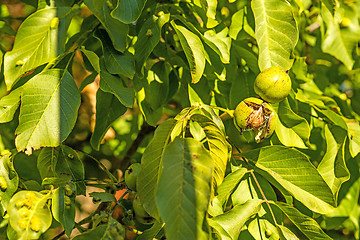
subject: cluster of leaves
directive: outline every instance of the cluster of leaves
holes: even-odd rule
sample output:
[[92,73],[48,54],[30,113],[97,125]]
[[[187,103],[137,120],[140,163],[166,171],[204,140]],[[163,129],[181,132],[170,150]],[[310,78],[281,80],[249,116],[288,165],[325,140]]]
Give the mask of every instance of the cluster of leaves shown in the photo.
[[[17,32],[12,51],[0,51],[2,83],[8,92],[0,99],[0,134],[4,151],[0,160],[0,208],[2,215],[1,229],[9,239],[38,239],[49,233],[49,229],[61,226],[68,237],[76,227],[81,233],[74,239],[124,239],[126,230],[138,228],[139,240],[165,237],[169,239],[317,239],[345,238],[349,233],[358,240],[360,208],[358,202],[360,178],[358,160],[360,149],[360,84],[359,71],[360,5],[358,1],[334,0],[251,0],[196,0],[178,1],[132,0],[65,0],[61,1],[25,0],[36,9],[23,22]],[[137,194],[146,211],[157,221],[148,227],[134,222],[130,200],[116,199],[113,193],[125,186],[96,159],[72,148],[78,143],[70,135],[75,132],[81,101],[81,91],[93,81],[98,82],[95,126],[89,141],[92,150],[98,151],[108,129],[126,114],[128,108],[139,109],[141,122],[158,127],[141,155],[141,169],[137,179]],[[248,131],[241,134],[227,117],[242,99],[256,96],[253,89],[255,76],[272,65],[288,71],[294,88],[286,99],[273,105],[279,117],[272,137],[260,143],[255,143],[253,133]],[[75,196],[86,194],[86,185],[92,185],[85,177],[83,154],[97,161],[108,176],[108,180],[94,185],[105,190],[90,195],[107,206],[75,224]],[[80,85],[74,82],[73,64],[76,54],[80,54],[89,73]],[[70,34],[70,26],[75,24],[79,10],[87,8],[93,13],[81,20],[75,33]],[[122,207],[124,217],[119,221],[111,217],[115,208],[112,202]],[[0,20],[0,34],[15,35],[6,21]],[[81,226],[90,222],[91,230]]]

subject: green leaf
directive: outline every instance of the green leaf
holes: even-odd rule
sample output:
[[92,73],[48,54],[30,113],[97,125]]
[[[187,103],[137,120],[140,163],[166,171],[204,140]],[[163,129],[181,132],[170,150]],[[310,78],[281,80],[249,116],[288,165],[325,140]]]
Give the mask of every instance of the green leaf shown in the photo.
[[292,232],[286,227],[282,225],[277,225],[278,232],[280,236],[280,240],[299,240],[299,238]]
[[165,149],[162,161],[163,168],[159,180],[156,198],[157,205],[161,216],[165,223],[165,233],[169,239],[192,239],[196,240],[201,239],[209,239],[209,235],[203,228],[211,193],[211,180],[213,168],[213,159],[202,143],[190,138],[181,139],[177,138],[168,145]]
[[75,124],[80,103],[80,94],[76,85],[71,75],[66,71],[58,69],[50,69],[42,72],[31,79],[22,87],[21,102],[19,121],[19,125],[16,131],[16,136],[15,143],[18,151],[24,151],[28,154],[32,154],[32,148],[37,149],[44,146],[53,147],[59,146],[68,136]]
[[70,179],[75,182],[79,194],[85,194],[85,185],[83,181],[85,177],[84,167],[76,152],[71,148],[65,145],[61,145],[56,148],[43,148],[38,156],[38,160],[37,164],[40,174],[43,179],[47,177],[53,177],[70,176]]
[[103,224],[96,227],[75,237],[73,240],[81,240],[98,239],[102,239],[102,238],[104,235],[107,228],[107,225]]
[[106,4],[107,0],[85,0],[84,2],[86,5],[94,14],[97,17],[108,33],[113,43],[115,49],[122,52],[126,49],[126,44],[127,34],[129,30],[129,26],[114,18],[110,14],[111,8]]
[[216,197],[218,198],[222,206],[223,205],[227,202],[227,200],[230,195],[241,180],[243,176],[247,173],[247,169],[245,168],[240,168],[233,172],[231,173],[226,176],[224,180],[220,185],[217,190],[218,194]]
[[360,129],[359,122],[355,120],[348,120],[346,121],[349,131],[348,130],[349,145],[349,149],[352,157],[355,157],[360,151]]
[[80,240],[99,239],[103,240],[114,239],[118,239],[120,240],[125,239],[125,230],[123,226],[116,220],[110,217],[108,222],[107,224],[103,224],[96,227],[73,238],[73,240]]
[[[69,237],[75,225],[75,198],[73,197],[66,196],[64,187],[62,187],[55,189],[53,193],[52,200],[52,205],[51,209],[53,214],[54,219],[61,223],[65,230],[66,235]],[[70,200],[70,202],[66,202],[65,198],[71,199]]]
[[267,68],[275,66],[281,67],[282,69],[287,70],[291,68],[293,60],[290,58],[296,44],[297,44],[299,32],[298,33],[297,25],[294,18],[291,5],[285,0],[253,0],[251,4],[255,19],[255,34],[259,47],[259,65],[261,72]]
[[[66,39],[62,36],[66,35],[66,30],[70,20],[65,17],[71,12],[71,8],[64,7],[60,8],[50,8],[39,10],[24,20],[17,33],[13,49],[5,54],[4,63],[4,73],[7,90],[10,90],[14,84],[18,81],[19,77],[25,73],[39,66],[52,61],[60,54],[64,51],[64,47]],[[55,27],[51,28],[51,23],[54,18],[58,18],[59,22]]]
[[163,224],[156,221],[151,227],[152,228],[147,229],[140,235],[135,239],[137,240],[145,240],[154,239],[159,232],[160,232],[163,227]]
[[[17,239],[21,240],[30,239],[37,239],[51,226],[52,220],[52,215],[46,201],[50,198],[51,191],[46,195],[33,191],[19,191],[12,197],[10,201],[7,209],[11,226],[17,233]],[[25,217],[21,217],[19,213],[20,210],[28,211]],[[23,205],[20,209],[15,205]],[[28,209],[27,204],[32,208]],[[20,220],[23,224],[18,224]]]
[[326,8],[322,8],[321,14],[327,27],[326,33],[321,45],[322,51],[329,54],[333,56],[342,62],[348,69],[352,69],[354,62],[352,55],[353,48],[355,47],[357,40],[349,41],[342,33],[339,26],[336,22],[330,11]]
[[[147,71],[147,73],[144,78],[135,77],[133,82],[135,88],[137,92],[137,101],[141,111],[144,116],[147,123],[154,126],[157,124],[161,117],[163,112],[163,108],[165,104],[168,99],[166,98],[169,92],[169,64],[163,61],[159,61],[152,66],[151,70]],[[165,97],[158,97],[163,96]]]
[[175,30],[180,40],[181,45],[184,51],[189,64],[192,80],[193,84],[199,82],[201,78],[205,68],[205,52],[204,47],[199,37],[184,27],[182,26],[176,25],[173,20],[171,23]]
[[81,51],[86,57],[91,64],[91,65],[97,73],[100,73],[100,68],[99,57],[92,51],[86,50],[85,48],[81,48]]
[[275,131],[281,143],[287,146],[291,147],[306,148],[310,145],[309,139],[310,135],[310,127],[307,121],[303,118],[296,114],[291,108],[287,99],[280,102],[277,110],[279,119],[278,117],[277,121]]
[[229,63],[230,59],[230,55],[231,39],[232,38],[228,37],[228,32],[229,32],[228,28],[224,28],[219,32],[218,33],[214,30],[209,30],[204,33],[204,37],[208,40],[213,43],[218,50],[216,51],[218,52],[222,62],[225,63]]
[[278,202],[275,203],[273,202],[270,203],[274,205],[281,209],[285,214],[302,233],[310,239],[319,240],[324,239],[331,240],[332,238],[325,234],[321,228],[315,220],[301,213],[300,211],[293,207],[284,203]]
[[338,206],[335,210],[324,216],[324,228],[328,230],[337,228],[344,222],[348,219],[352,217],[353,213],[357,212],[359,206],[357,205],[359,197],[360,187],[359,169],[356,161],[349,161],[348,166],[351,171],[351,176],[350,180],[343,185],[341,189],[342,197]]
[[169,119],[159,125],[155,132],[152,140],[146,148],[142,156],[141,163],[142,164],[140,172],[137,179],[137,189],[140,200],[147,212],[156,219],[160,219],[160,218],[155,198],[156,196],[157,187],[161,170],[162,158],[166,147],[170,138],[171,133],[177,121],[173,119]]
[[128,87],[124,86],[122,79],[109,73],[104,70],[103,69],[100,73],[100,88],[102,91],[114,94],[121,103],[127,107],[132,107],[134,103],[135,94],[133,89]]
[[227,164],[229,157],[229,146],[227,143],[226,138],[224,134],[211,118],[207,117],[208,116],[197,114],[193,114],[190,119],[198,123],[203,129],[205,133],[208,144],[209,151],[211,156],[214,161],[214,172],[213,174],[214,186],[219,186],[222,182],[224,178]]
[[[260,218],[257,215],[254,220],[253,220],[249,223],[247,228],[249,232],[254,238],[255,239],[262,239],[277,240],[279,239],[279,235],[277,229],[270,221],[266,219]],[[270,233],[272,234],[267,234]]]
[[105,192],[92,192],[89,194],[91,198],[92,196],[94,200],[94,201],[99,202],[116,202],[116,198],[115,198],[114,194],[112,194]]
[[96,114],[95,127],[93,133],[91,137],[90,142],[92,146],[95,150],[99,150],[101,142],[103,138],[113,122],[126,112],[127,108],[122,105],[117,98],[113,94],[105,92],[98,88],[96,95]]
[[1,156],[0,161],[0,182],[1,180],[0,197],[1,199],[0,204],[2,216],[3,216],[7,209],[10,200],[14,193],[17,191],[18,187],[19,179],[18,175],[13,166],[13,164],[10,159],[10,157],[8,154],[6,155]]
[[126,1],[122,0],[117,0],[117,5],[115,9],[111,12],[111,16],[115,17],[114,18],[119,20],[124,23],[128,24],[136,21],[139,17],[145,5],[146,1],[147,0],[130,0]]
[[317,169],[322,176],[325,181],[331,189],[336,200],[339,191],[342,184],[350,178],[350,174],[345,162],[345,144],[346,134],[344,130],[340,128],[333,127],[332,129],[334,133],[329,129],[328,125],[325,125],[325,129],[326,151],[324,156],[317,168]]
[[142,69],[145,62],[160,40],[161,30],[164,24],[168,22],[170,18],[170,14],[164,14],[158,17],[154,15],[146,20],[146,21],[142,26],[138,34],[138,38],[134,46],[135,52],[135,57],[137,74],[142,75]]
[[231,210],[223,214],[210,219],[208,219],[209,225],[216,230],[218,234],[223,235],[220,233],[224,232],[233,239],[237,239],[243,226],[245,225],[246,221],[260,210],[261,204],[264,201],[260,199],[250,199],[243,204],[234,206]]
[[324,214],[329,213],[335,206],[335,200],[331,190],[316,169],[311,163],[306,155],[297,150],[281,146],[269,146],[247,152],[240,154],[255,163],[255,166],[268,174],[262,175],[270,181],[274,180],[312,211]]
[[[124,53],[119,52],[114,48],[108,35],[105,30],[97,29],[95,32],[95,36],[99,39],[102,45],[103,52],[104,56],[105,66],[109,73],[114,74],[119,74],[128,78],[133,78],[135,71],[135,62],[133,54],[128,51],[124,51]],[[100,67],[104,70],[106,68]]]
[[9,94],[5,96],[0,99],[0,123],[3,123],[8,122],[12,120],[17,109],[20,104],[20,100],[21,88],[19,88],[13,91]]

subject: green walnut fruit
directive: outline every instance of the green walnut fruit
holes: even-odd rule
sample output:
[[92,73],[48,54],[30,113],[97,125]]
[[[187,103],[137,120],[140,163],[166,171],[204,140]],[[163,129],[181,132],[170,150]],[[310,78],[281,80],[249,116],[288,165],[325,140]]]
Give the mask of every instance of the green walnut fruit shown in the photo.
[[276,103],[281,101],[288,96],[291,90],[291,80],[288,74],[279,67],[270,67],[261,72],[255,79],[254,88],[255,93],[257,94],[264,100],[271,103]]
[[277,115],[271,105],[265,102],[261,99],[252,97],[244,100],[237,106],[234,112],[234,123],[238,130],[241,132],[248,130],[253,130],[255,134],[255,139],[257,143],[264,139],[271,136],[275,129]]
[[141,168],[141,164],[139,163],[135,163],[131,165],[130,165],[128,169],[125,172],[125,182],[129,189],[135,191],[136,191],[136,185],[137,177],[139,173]]
[[136,220],[140,223],[145,224],[151,224],[156,220],[148,214],[141,203],[139,197],[138,199],[138,195],[136,195],[133,201],[133,208],[135,215]]

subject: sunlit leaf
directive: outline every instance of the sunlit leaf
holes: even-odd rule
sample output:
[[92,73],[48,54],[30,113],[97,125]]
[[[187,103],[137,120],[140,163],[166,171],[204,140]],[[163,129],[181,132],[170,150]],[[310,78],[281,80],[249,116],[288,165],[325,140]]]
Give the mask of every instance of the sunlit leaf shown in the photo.
[[181,139],[177,138],[168,145],[165,149],[162,161],[163,168],[159,180],[156,198],[157,205],[159,209],[161,217],[165,223],[165,233],[169,239],[209,239],[209,233],[203,228],[211,193],[211,180],[213,168],[213,160],[209,153],[204,147],[202,143],[190,138]]
[[310,134],[310,127],[307,121],[303,118],[296,114],[291,108],[287,99],[285,99],[279,103],[278,110],[278,117],[276,126],[275,131],[281,143],[287,146],[302,148],[307,148],[310,144],[309,140]]
[[175,22],[171,22],[171,23],[175,30],[180,40],[180,42],[184,51],[189,64],[190,69],[193,83],[197,83],[201,78],[205,68],[205,52],[204,47],[200,39],[193,33],[184,27],[175,24]]
[[20,100],[21,88],[19,88],[13,91],[9,94],[5,96],[0,99],[0,123],[3,123],[8,122],[12,120],[17,109],[20,103]]
[[215,186],[219,186],[222,182],[224,177],[227,164],[229,157],[229,147],[227,143],[225,135],[223,133],[213,121],[212,119],[203,115],[197,114],[193,114],[190,119],[198,123],[203,129],[205,133],[208,143],[209,149],[211,156],[214,160],[214,172],[213,177],[215,182],[214,183]]
[[325,129],[326,151],[324,156],[317,168],[319,172],[327,183],[336,198],[342,183],[348,180],[350,176],[349,170],[347,168],[345,161],[345,139],[346,133],[340,128],[333,128],[333,133],[329,129],[328,125],[325,125]]
[[221,204],[227,203],[226,202],[227,200],[230,195],[236,186],[241,180],[247,171],[247,169],[245,168],[241,168],[227,175],[221,185],[219,186],[217,190],[218,193],[217,197],[219,200]]
[[251,3],[255,18],[255,34],[259,47],[259,65],[261,72],[267,68],[277,66],[285,70],[290,69],[293,61],[291,57],[292,52],[298,40],[298,32],[297,25],[294,18],[291,5],[285,0],[253,0]]
[[66,138],[74,127],[77,116],[77,112],[80,105],[80,94],[76,85],[71,75],[66,71],[58,69],[50,69],[42,72],[31,79],[22,87],[20,112],[19,121],[19,125],[15,132],[17,136],[15,141],[18,151],[26,151],[26,153],[31,154],[33,149],[37,149],[44,146],[51,147],[59,146]]
[[246,221],[260,210],[261,203],[264,202],[260,199],[250,199],[243,204],[234,206],[231,210],[221,215],[215,217],[208,220],[211,227],[212,227],[221,235],[222,232],[226,232],[230,239],[238,239],[240,232]]
[[7,209],[7,207],[11,198],[15,192],[18,188],[19,179],[18,175],[13,166],[13,163],[11,162],[9,154],[7,154],[0,157],[0,174],[1,188],[0,195],[1,199],[0,203],[2,216],[4,214]]
[[[6,85],[8,90],[16,83],[21,75],[41,65],[49,62],[53,60],[64,51],[64,48],[66,37],[64,38],[69,21],[65,16],[71,13],[71,8],[61,7],[63,8],[48,8],[37,11],[25,20],[20,27],[17,33],[15,42],[12,51],[6,52],[4,60],[4,72]],[[51,24],[53,19],[58,18],[58,25],[52,27]]]
[[305,215],[295,208],[291,206],[284,203],[278,202],[272,204],[280,208],[295,226],[306,236],[310,239],[325,239],[330,240],[333,238],[331,238],[325,233],[324,232],[319,225],[315,220]]
[[312,211],[320,213],[329,213],[335,206],[335,199],[330,189],[317,170],[311,163],[306,155],[297,150],[281,146],[269,146],[246,152],[241,155],[255,163],[255,166],[269,174],[270,175],[263,175],[270,181],[272,180],[267,177],[272,178],[296,198]]
[[[50,198],[50,193],[46,195],[33,191],[19,191],[12,197],[9,203],[7,211],[8,211],[11,226],[17,233],[17,239],[38,239],[42,233],[44,233],[50,226],[52,222],[52,215],[46,201]],[[17,207],[17,205],[22,207]]]

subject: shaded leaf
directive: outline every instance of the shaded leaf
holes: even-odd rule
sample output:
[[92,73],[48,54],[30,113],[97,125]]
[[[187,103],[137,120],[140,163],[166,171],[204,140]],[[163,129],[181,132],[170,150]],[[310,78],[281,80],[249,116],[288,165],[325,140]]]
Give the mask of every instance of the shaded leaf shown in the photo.
[[76,186],[79,194],[85,194],[85,185],[83,181],[85,177],[85,172],[84,167],[76,152],[71,148],[65,145],[61,145],[56,148],[43,148],[38,156],[38,160],[37,164],[40,174],[43,179],[50,177],[64,177],[68,176],[70,180],[75,181]]
[[16,136],[15,143],[18,151],[24,151],[28,154],[32,154],[32,148],[37,149],[44,146],[55,147],[61,144],[68,136],[75,124],[77,116],[77,112],[80,105],[80,94],[76,85],[71,75],[66,71],[58,69],[50,69],[42,72],[31,79],[22,87],[21,102],[19,121],[19,125],[16,131]]
[[99,151],[101,142],[103,138],[113,122],[126,112],[127,108],[122,105],[117,98],[113,94],[105,92],[98,88],[96,95],[96,112],[95,125],[93,133],[90,140],[91,145],[95,149]]
[[124,51],[123,53],[119,52],[114,48],[108,35],[105,30],[97,29],[95,32],[95,36],[99,39],[102,45],[103,52],[104,56],[105,68],[101,66],[102,69],[107,69],[109,73],[114,74],[119,74],[126,77],[131,78],[135,75],[135,66],[134,55],[128,51]]
[[[177,138],[168,145],[165,149],[162,161],[163,168],[159,180],[156,198],[157,205],[161,216],[165,223],[165,233],[169,239],[209,239],[209,233],[203,227],[204,222],[211,194],[211,180],[213,168],[213,160],[209,153],[204,147],[202,143],[190,138],[181,139]],[[170,200],[171,204],[168,204]]]
[[251,4],[255,19],[255,34],[259,47],[259,65],[261,72],[267,68],[277,66],[285,70],[287,70],[291,68],[293,60],[290,58],[293,50],[298,40],[298,32],[297,25],[294,18],[291,5],[285,0],[253,0]]
[[144,64],[146,60],[159,42],[161,34],[161,30],[164,24],[168,22],[171,14],[164,14],[158,17],[154,15],[146,20],[146,21],[142,26],[138,34],[138,38],[134,46],[135,52],[135,57],[137,74],[141,76],[143,75],[142,70]]
[[93,51],[86,50],[85,48],[81,48],[81,51],[86,57],[91,64],[91,65],[97,73],[100,73],[100,69],[99,58]]
[[142,156],[141,163],[141,170],[138,176],[137,181],[137,189],[139,197],[147,212],[156,219],[161,219],[156,205],[155,198],[159,179],[161,170],[162,159],[164,152],[166,146],[167,146],[172,131],[177,121],[173,119],[169,119],[159,125],[155,132],[152,140],[146,148]]
[[140,15],[145,5],[146,1],[147,0],[130,0],[126,1],[122,0],[117,0],[117,5],[115,9],[111,12],[111,16],[127,24],[136,21]]
[[143,240],[154,239],[159,232],[160,232],[163,227],[163,224],[156,221],[155,222],[150,228],[146,230],[140,235],[135,239],[138,240]]
[[[75,198],[73,197],[66,196],[64,187],[62,187],[55,189],[53,193],[52,200],[52,206],[51,208],[54,219],[61,223],[65,230],[66,236],[70,236],[75,224]],[[69,199],[70,200],[65,200],[65,198]]]
[[106,2],[108,0],[85,0],[84,2],[86,5],[94,14],[97,17],[108,33],[113,43],[115,49],[122,52],[126,49],[126,40],[129,29],[128,25],[127,25],[116,19],[111,16],[110,13],[111,9]]
[[117,98],[124,106],[128,107],[132,107],[134,103],[135,93],[134,95],[134,90],[125,86],[124,85],[121,78],[115,76],[109,73],[104,70],[103,69],[100,73],[100,88],[102,91],[114,94]]

